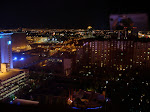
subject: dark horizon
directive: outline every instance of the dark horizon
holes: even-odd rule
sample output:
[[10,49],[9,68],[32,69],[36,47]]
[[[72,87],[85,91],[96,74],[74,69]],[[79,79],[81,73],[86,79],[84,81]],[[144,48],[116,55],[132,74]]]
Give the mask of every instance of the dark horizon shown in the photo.
[[61,29],[76,29],[80,28],[84,29],[88,27],[87,26],[91,25],[95,29],[109,29],[109,15],[111,14],[142,13],[147,13],[149,16],[149,11],[147,1],[137,2],[136,1],[131,3],[129,0],[123,1],[125,2],[119,1],[109,1],[107,0],[99,2],[98,0],[90,1],[83,0],[81,1],[77,0],[75,1],[63,0],[47,1],[49,0],[37,1],[34,0],[30,1],[28,0],[24,1],[20,1],[17,0],[13,1],[2,1],[0,9],[1,15],[3,15],[0,22],[0,28],[16,28],[20,27],[35,28],[40,28]]

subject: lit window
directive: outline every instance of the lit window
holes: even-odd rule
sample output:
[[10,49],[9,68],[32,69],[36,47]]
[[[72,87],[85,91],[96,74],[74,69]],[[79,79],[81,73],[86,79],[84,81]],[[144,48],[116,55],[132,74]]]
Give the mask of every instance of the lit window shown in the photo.
[[101,67],[103,67],[103,63],[101,63]]
[[147,56],[147,60],[149,60],[149,56]]

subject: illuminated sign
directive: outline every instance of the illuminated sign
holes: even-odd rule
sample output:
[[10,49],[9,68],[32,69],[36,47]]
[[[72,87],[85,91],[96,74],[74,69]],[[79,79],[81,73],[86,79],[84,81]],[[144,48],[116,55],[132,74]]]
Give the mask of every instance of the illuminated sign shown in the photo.
[[137,14],[111,14],[110,17],[110,30],[123,30],[124,28],[127,29],[133,29],[144,30],[148,30],[148,15],[145,13],[141,13]]

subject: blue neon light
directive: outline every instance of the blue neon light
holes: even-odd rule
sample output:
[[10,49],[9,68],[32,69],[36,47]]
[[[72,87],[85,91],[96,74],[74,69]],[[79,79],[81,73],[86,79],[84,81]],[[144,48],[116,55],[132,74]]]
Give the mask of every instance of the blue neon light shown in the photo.
[[17,102],[17,105],[20,105],[20,102]]
[[[18,59],[16,56],[15,58],[14,56],[13,61],[17,61]],[[23,56],[22,58],[19,59],[20,61],[24,60]]]
[[11,43],[11,41],[8,41],[8,45],[12,44]]
[[17,60],[17,57],[14,57],[13,59],[14,61]]
[[10,101],[10,104],[13,104],[13,101]]
[[20,60],[24,60],[24,58],[20,58]]
[[90,108],[86,108],[89,109],[99,109],[103,107],[101,105],[100,107]]
[[81,108],[73,107],[71,108],[75,109],[79,109]]
[[[88,108],[86,108],[86,110],[90,109],[88,110],[92,109],[91,110],[97,109],[101,109],[102,107],[101,105],[100,107]],[[80,109],[82,108],[72,107],[74,109]]]

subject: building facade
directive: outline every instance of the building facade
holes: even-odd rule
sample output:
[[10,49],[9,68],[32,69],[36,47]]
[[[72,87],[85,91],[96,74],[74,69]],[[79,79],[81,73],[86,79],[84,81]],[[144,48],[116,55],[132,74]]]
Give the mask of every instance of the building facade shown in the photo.
[[9,68],[12,69],[13,67],[12,52],[12,48],[11,35],[14,33],[0,33],[0,63],[7,63]]
[[104,72],[108,72],[109,75],[111,72],[117,73],[121,73],[124,71],[133,70],[131,69],[140,68],[149,69],[150,67],[150,42],[144,42],[138,41],[136,42],[132,41],[128,40],[130,41],[110,40],[112,41],[90,41],[84,42],[83,46],[82,47],[77,49],[76,63],[76,67],[75,72],[77,72],[83,74],[83,76],[98,75],[102,74]]
[[4,73],[0,73],[0,100],[6,99],[6,98],[11,96],[13,95],[18,91],[25,86],[26,86],[28,79],[28,72],[29,74],[28,70],[16,69],[12,69],[8,72]]

